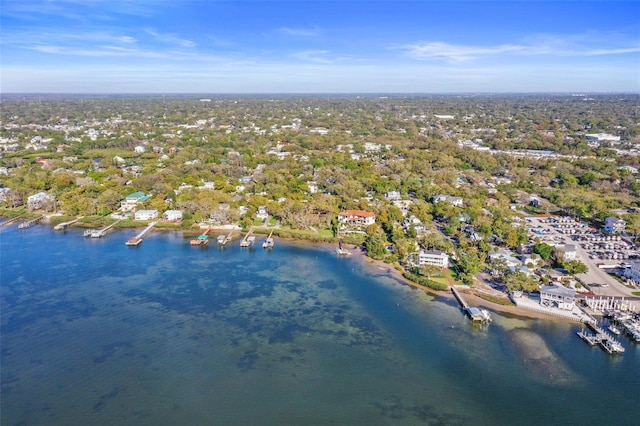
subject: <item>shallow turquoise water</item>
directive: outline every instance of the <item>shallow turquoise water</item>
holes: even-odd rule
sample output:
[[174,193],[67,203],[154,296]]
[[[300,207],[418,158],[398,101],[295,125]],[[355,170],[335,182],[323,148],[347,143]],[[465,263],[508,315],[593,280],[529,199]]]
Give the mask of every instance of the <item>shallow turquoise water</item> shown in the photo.
[[613,358],[597,348],[590,348],[575,335],[578,326],[494,315],[495,322],[487,328],[473,327],[450,299],[433,297],[393,280],[386,271],[354,259],[337,258],[331,249],[277,241],[274,251],[241,249],[237,240],[221,251],[215,246],[204,249],[191,247],[181,233],[152,232],[137,249],[123,244],[135,231],[117,231],[100,240],[83,239],[79,230],[59,234],[42,225],[22,232],[13,227],[0,231],[1,261],[2,425],[50,425],[93,424],[171,425],[176,424],[354,425],[397,424],[527,425],[550,424],[637,424],[640,400],[640,349],[625,339],[626,353]]

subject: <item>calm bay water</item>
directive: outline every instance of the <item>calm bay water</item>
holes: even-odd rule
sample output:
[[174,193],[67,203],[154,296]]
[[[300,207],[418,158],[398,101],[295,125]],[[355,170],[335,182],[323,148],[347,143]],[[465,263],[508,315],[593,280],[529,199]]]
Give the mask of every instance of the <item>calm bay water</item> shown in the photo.
[[221,251],[216,245],[203,249],[191,247],[181,233],[152,232],[137,249],[123,244],[135,231],[117,231],[100,240],[84,239],[78,230],[58,234],[44,225],[20,232],[13,226],[0,231],[2,425],[203,425],[446,424],[450,425],[637,424],[640,420],[640,348],[622,337],[627,352],[615,358],[585,344],[575,334],[580,326],[494,315],[494,323],[486,328],[473,327],[449,298],[435,298],[396,281],[385,271],[356,259],[337,258],[329,248],[277,241],[274,251],[240,249],[236,240]]

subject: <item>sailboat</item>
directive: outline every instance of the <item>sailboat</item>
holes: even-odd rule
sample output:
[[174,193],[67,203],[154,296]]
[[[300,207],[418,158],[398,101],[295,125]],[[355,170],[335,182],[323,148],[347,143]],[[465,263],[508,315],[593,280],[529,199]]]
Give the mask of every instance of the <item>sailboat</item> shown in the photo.
[[337,249],[336,248],[336,253],[340,256],[351,256],[352,253],[349,251],[343,248],[342,241],[343,240],[339,240],[339,245]]

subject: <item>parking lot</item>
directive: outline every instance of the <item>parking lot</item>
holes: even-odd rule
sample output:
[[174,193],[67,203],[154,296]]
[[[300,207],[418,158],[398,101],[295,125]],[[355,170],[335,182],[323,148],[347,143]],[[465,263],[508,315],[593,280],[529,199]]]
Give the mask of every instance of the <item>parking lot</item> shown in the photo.
[[607,235],[596,229],[585,224],[566,217],[532,217],[526,217],[526,224],[529,231],[530,242],[538,241],[553,245],[569,244],[574,245],[579,260],[587,265],[588,270],[585,274],[581,274],[577,277],[590,287],[593,292],[599,295],[614,296],[631,296],[631,290],[622,284],[599,266],[614,266],[640,257],[637,247],[618,236]]

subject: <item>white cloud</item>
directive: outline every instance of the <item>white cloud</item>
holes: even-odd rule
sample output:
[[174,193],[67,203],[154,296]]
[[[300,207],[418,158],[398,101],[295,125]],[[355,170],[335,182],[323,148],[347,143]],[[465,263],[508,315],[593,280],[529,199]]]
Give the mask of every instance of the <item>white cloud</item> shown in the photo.
[[169,44],[177,45],[182,47],[189,48],[196,47],[197,45],[195,42],[190,40],[181,38],[174,34],[164,33],[166,34],[159,33],[151,29],[146,29],[145,32],[153,37],[156,41]]
[[311,37],[316,36],[320,34],[320,30],[317,28],[298,28],[286,27],[282,27],[276,30],[278,33],[290,36],[305,37]]
[[590,45],[570,43],[571,38],[557,38],[545,37],[537,42],[526,44],[505,44],[489,46],[460,45],[437,41],[425,42],[393,46],[389,49],[402,51],[408,56],[417,60],[439,59],[454,63],[504,55],[535,56],[543,55],[554,56],[568,56],[572,57],[614,55],[640,52],[640,45],[634,44],[623,46],[600,47],[596,48]]
[[331,52],[325,50],[309,50],[305,51],[294,52],[291,56],[301,60],[306,61],[317,63],[329,64],[334,62],[334,60],[327,57],[327,54]]
[[412,58],[421,60],[434,58],[439,59],[444,59],[453,62],[465,61],[478,58],[478,57],[492,55],[498,55],[506,53],[515,53],[523,50],[523,46],[513,45],[502,45],[490,47],[471,46],[455,45],[443,42],[426,42],[395,47],[403,51]]

